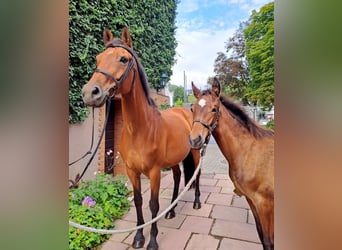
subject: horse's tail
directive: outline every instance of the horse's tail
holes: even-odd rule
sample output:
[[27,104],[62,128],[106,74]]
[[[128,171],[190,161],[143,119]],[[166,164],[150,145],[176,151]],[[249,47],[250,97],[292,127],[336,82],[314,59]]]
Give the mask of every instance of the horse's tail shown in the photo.
[[[183,161],[183,167],[185,182],[185,184],[186,186],[192,177],[195,171],[196,166],[195,165],[194,159],[191,151],[190,151],[186,158]],[[194,184],[194,181],[191,186],[192,188]]]

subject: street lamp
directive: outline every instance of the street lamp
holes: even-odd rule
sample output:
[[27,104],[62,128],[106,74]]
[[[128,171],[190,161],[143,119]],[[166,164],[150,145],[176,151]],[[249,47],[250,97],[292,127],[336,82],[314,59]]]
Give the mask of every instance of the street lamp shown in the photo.
[[166,86],[168,75],[166,73],[162,73],[160,76],[160,85],[157,89],[157,93],[158,92]]

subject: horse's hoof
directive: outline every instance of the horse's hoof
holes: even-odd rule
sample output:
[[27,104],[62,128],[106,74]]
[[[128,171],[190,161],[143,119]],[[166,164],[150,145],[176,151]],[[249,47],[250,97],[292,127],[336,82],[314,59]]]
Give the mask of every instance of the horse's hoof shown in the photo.
[[134,249],[142,248],[144,246],[145,242],[145,238],[144,237],[140,238],[139,236],[139,239],[134,238],[134,240],[132,246]]
[[158,244],[156,242],[152,242],[150,241],[146,249],[149,250],[158,250]]
[[193,209],[200,209],[201,207],[201,203],[199,202],[194,202],[193,207]]
[[165,219],[171,219],[175,217],[175,213],[172,209],[171,211],[167,212],[165,216]]

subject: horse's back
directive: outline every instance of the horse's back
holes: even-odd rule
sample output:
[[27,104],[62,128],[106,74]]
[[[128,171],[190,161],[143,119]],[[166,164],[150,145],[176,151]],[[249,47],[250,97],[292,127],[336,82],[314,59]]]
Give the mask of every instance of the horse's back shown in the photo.
[[190,133],[192,122],[192,114],[190,110],[186,108],[182,107],[176,107],[172,108],[161,111],[162,116],[166,125],[173,127],[171,126],[184,127]]

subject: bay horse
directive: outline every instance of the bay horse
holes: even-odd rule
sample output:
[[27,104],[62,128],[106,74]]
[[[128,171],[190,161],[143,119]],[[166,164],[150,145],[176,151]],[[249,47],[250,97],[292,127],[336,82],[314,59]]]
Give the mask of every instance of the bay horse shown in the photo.
[[[114,38],[110,30],[104,29],[103,37],[106,48],[96,56],[97,68],[87,83],[83,86],[82,93],[85,105],[99,107],[115,94],[121,94],[123,125],[120,146],[120,154],[126,166],[126,172],[133,186],[134,198],[138,226],[144,224],[142,209],[142,200],[140,175],[144,174],[149,178],[151,193],[149,205],[153,218],[157,216],[159,210],[160,168],[172,167],[174,183],[172,202],[178,197],[181,172],[178,164],[183,161],[185,184],[190,180],[200,159],[200,152],[189,145],[188,139],[192,124],[192,114],[190,110],[185,108],[172,108],[160,111],[151,97],[145,71],[133,49],[132,40],[128,28],[124,27],[122,31],[122,39]],[[150,240],[146,248],[152,250],[159,249],[156,238],[158,233],[156,222],[151,225]],[[143,248],[145,241],[142,229],[138,229],[132,244],[133,248]],[[194,209],[199,209],[201,205],[200,201],[199,180],[200,174],[198,174],[195,181],[195,192]],[[166,215],[166,219],[175,217],[174,207]]]
[[219,82],[215,76],[211,90],[200,91],[192,82],[193,93],[197,100],[195,104],[191,108],[193,112],[193,124],[189,139],[192,147],[198,149],[202,147],[207,141],[211,133],[215,139],[219,148],[229,163],[229,175],[234,185],[236,194],[245,196],[254,216],[259,237],[265,250],[274,249],[274,131],[259,127],[245,112],[242,107],[225,97],[221,95],[221,87]]

